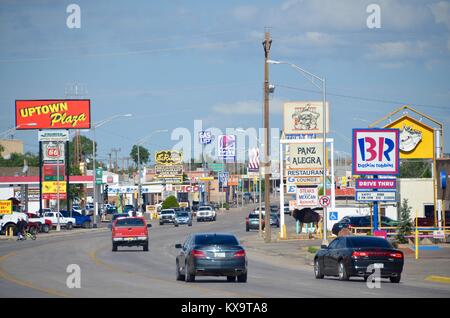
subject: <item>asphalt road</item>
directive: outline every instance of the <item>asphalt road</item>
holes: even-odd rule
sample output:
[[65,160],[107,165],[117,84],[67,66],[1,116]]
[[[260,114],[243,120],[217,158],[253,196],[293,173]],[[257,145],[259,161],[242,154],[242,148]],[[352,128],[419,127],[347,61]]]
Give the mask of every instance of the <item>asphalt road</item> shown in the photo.
[[[407,274],[400,284],[393,284],[385,279],[379,289],[369,289],[361,279],[354,279],[348,282],[342,282],[332,278],[320,280],[315,279],[311,267],[306,267],[301,259],[297,264],[268,255],[254,249],[248,248],[249,271],[247,283],[228,283],[225,277],[197,277],[194,283],[177,282],[175,278],[175,257],[177,250],[173,247],[177,243],[182,243],[187,235],[192,232],[218,231],[235,233],[240,239],[245,240],[258,235],[257,232],[246,233],[244,221],[247,211],[240,211],[220,213],[216,222],[200,223],[194,222],[193,227],[181,226],[177,228],[170,225],[159,226],[155,221],[150,231],[150,252],[144,252],[139,248],[119,248],[119,252],[111,252],[111,239],[109,230],[79,234],[74,233],[57,237],[46,237],[42,235],[35,241],[0,241],[0,297],[203,297],[379,297],[450,297],[450,285],[409,280]],[[81,288],[68,289],[66,282],[68,275],[67,266],[71,264],[77,264],[81,270]]]

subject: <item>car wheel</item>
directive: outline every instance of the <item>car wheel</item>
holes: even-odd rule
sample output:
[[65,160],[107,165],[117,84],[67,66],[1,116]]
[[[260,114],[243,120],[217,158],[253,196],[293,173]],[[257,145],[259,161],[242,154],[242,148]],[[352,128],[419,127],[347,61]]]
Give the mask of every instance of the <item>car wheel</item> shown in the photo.
[[117,251],[117,244],[113,243],[112,246],[112,251],[115,252]]
[[247,273],[243,274],[237,276],[237,281],[241,283],[246,283],[247,281]]
[[143,247],[143,251],[149,251],[149,246],[148,242],[144,244]]
[[397,276],[390,277],[391,284],[392,283],[399,283],[401,279],[401,274],[397,274],[399,275]]
[[46,224],[45,223],[42,227],[42,232],[45,233],[49,233],[50,229],[48,225]]
[[176,227],[180,226],[176,223],[173,225]]
[[319,260],[317,257],[316,260],[314,262],[314,268],[315,278],[318,279],[322,279],[324,278],[324,274],[322,273],[322,269],[321,269]]
[[66,227],[68,231],[69,230],[72,230],[73,226],[72,222],[68,222]]
[[194,282],[195,280],[195,275],[191,275],[187,264],[186,262],[185,271],[185,281],[188,282]]
[[176,280],[179,281],[184,281],[185,279],[185,275],[182,275],[180,272],[180,270],[178,261],[177,259],[176,266]]
[[161,222],[158,224],[161,226],[164,224]]
[[192,226],[192,222],[188,224],[188,226]]
[[236,281],[236,277],[234,276],[227,276],[227,282],[235,282]]
[[349,277],[343,260],[341,260],[338,265],[339,280],[344,281],[348,281],[349,279]]
[[246,227],[246,232],[249,232],[249,227]]

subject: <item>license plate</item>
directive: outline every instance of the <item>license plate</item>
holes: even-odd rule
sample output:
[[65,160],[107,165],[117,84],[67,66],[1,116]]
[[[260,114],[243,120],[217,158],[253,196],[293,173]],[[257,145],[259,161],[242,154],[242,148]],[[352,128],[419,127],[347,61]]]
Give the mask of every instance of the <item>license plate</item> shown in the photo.
[[136,239],[134,238],[130,237],[125,239],[128,241],[132,241]]
[[225,256],[225,253],[214,253],[214,256],[218,258],[225,258],[226,254]]

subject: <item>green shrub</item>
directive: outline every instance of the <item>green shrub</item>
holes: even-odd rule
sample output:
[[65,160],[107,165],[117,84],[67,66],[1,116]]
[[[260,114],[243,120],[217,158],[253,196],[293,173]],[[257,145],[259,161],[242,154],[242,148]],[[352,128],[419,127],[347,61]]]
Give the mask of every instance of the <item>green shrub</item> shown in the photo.
[[179,204],[175,196],[170,196],[166,198],[162,204],[162,209],[165,209],[179,207]]
[[308,248],[308,252],[314,254],[321,248],[319,247],[313,246],[309,246]]

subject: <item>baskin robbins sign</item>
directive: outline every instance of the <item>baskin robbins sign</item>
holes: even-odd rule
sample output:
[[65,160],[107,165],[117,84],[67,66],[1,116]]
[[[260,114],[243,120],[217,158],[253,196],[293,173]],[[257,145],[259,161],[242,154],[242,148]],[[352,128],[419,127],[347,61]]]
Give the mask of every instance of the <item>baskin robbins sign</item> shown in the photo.
[[399,129],[353,129],[353,175],[399,175]]
[[90,100],[86,99],[67,100],[16,100],[15,105],[16,129],[22,130],[29,129],[90,129],[91,124],[90,107]]

